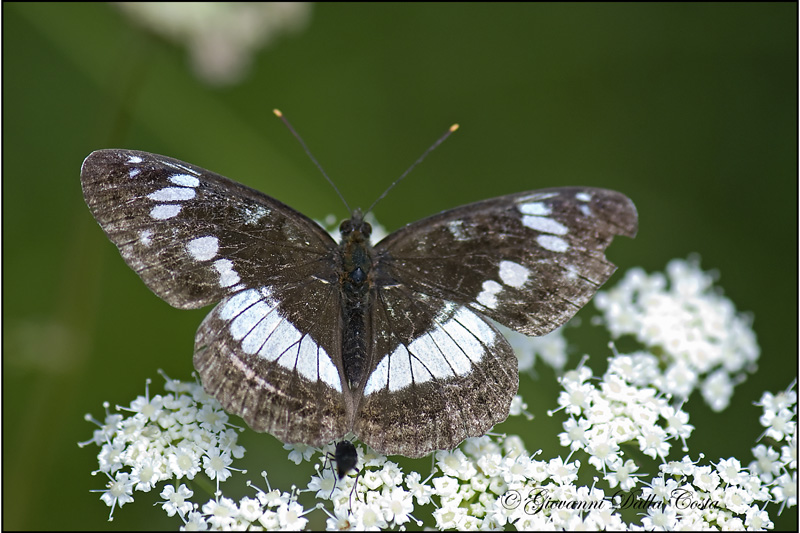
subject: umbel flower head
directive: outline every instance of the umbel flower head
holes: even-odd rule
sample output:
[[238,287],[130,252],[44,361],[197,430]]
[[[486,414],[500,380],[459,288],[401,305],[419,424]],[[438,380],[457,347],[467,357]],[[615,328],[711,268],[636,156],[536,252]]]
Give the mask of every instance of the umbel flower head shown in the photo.
[[597,294],[594,303],[603,314],[603,323],[615,339],[630,334],[644,346],[645,350],[631,354],[624,370],[637,386],[652,386],[663,393],[686,399],[696,388],[700,389],[706,402],[714,411],[721,411],[728,406],[734,385],[744,379],[746,372],[753,372],[760,352],[749,316],[737,313],[732,302],[724,297],[720,289],[712,286],[716,275],[701,271],[697,259],[684,260],[674,259],[667,266],[667,272],[648,275],[640,268],[630,269],[614,288]]
[[[321,449],[286,445],[290,462],[314,462],[318,467],[307,483],[285,489],[273,488],[265,471],[259,481],[246,480],[247,472],[233,467],[246,451],[236,442],[240,430],[198,383],[166,379],[165,394],[151,395],[148,381],[144,394],[112,414],[107,403],[103,422],[86,417],[98,426],[88,443],[99,446],[97,474],[107,479],[105,488],[97,490],[113,516],[118,507],[135,502],[135,492],[160,491],[160,508],[184,529],[289,529],[322,528],[341,530],[440,528],[444,529],[771,529],[774,514],[797,506],[797,398],[793,382],[785,391],[761,396],[763,434],[740,437],[763,441],[752,448],[752,457],[707,460],[702,451],[691,453],[687,441],[694,428],[689,422],[688,400],[669,391],[664,369],[681,357],[681,352],[667,352],[661,344],[651,344],[652,351],[612,355],[604,375],[596,376],[585,357],[576,368],[565,371],[560,379],[559,409],[548,415],[561,418],[563,455],[549,457],[529,452],[521,436],[494,433],[466,440],[457,450],[435,452],[432,468],[408,472],[398,463],[356,442],[357,463],[340,478],[335,468],[334,444]],[[647,322],[635,312],[651,313],[649,301],[663,309],[704,306],[716,312],[694,314],[695,323],[679,332],[715,331],[696,320],[725,318],[725,327],[750,328],[708,284],[696,264],[685,262],[671,267],[670,288],[639,272],[607,294],[605,324],[616,332],[609,322],[631,313],[639,324]],[[566,344],[560,332],[524,347],[530,358],[548,352],[545,361],[566,361]],[[728,352],[741,352],[753,361],[759,352],[751,330],[737,333],[741,346],[729,338],[715,340]],[[238,499],[225,496],[224,485],[245,481],[251,493]],[[511,416],[528,415],[528,408],[519,395],[512,403]],[[680,440],[682,452],[677,455],[672,444]],[[699,383],[700,367],[691,367]],[[274,457],[263,459],[264,465],[274,464]]]

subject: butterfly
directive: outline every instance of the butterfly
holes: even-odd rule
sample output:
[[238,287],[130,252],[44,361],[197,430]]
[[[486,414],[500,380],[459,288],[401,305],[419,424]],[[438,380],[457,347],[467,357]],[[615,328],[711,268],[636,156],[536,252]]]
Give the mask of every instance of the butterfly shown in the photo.
[[256,431],[268,432],[282,441],[320,447],[350,433],[380,453],[420,457],[440,449],[452,449],[467,437],[479,436],[506,418],[518,385],[517,360],[509,344],[489,319],[528,335],[542,336],[568,321],[616,270],[603,254],[615,235],[635,236],[638,216],[634,205],[624,194],[599,188],[562,187],[511,194],[458,207],[404,226],[372,246],[370,225],[358,209],[341,224],[338,243],[315,221],[271,197],[197,166],[159,155],[127,149],[96,150],[85,159],[80,173],[84,197],[92,213],[123,258],[153,292],[175,308],[190,309],[216,304],[196,332],[193,363],[207,392]]

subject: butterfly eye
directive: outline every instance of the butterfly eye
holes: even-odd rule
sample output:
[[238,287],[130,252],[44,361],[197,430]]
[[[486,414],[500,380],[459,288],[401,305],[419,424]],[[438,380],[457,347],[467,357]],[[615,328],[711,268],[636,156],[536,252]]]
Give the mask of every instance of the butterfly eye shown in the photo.
[[339,231],[342,237],[345,237],[351,234],[354,228],[352,220],[348,219],[340,223]]
[[366,239],[370,237],[372,232],[372,228],[370,224],[368,222],[364,221],[361,226],[360,230],[363,235]]

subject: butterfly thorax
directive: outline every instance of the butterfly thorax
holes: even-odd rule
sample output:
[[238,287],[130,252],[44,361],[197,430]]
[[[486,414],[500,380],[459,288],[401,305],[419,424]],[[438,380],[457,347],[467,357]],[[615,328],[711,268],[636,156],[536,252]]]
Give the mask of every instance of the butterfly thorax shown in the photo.
[[342,332],[342,358],[345,376],[351,390],[358,390],[362,385],[367,363],[366,339],[367,335],[365,318],[369,311],[369,295],[372,282],[373,249],[369,241],[372,228],[363,218],[361,211],[357,209],[350,219],[344,220],[340,226],[341,241],[339,248],[341,256],[342,266],[340,281],[343,296],[342,301],[342,314],[344,325]]

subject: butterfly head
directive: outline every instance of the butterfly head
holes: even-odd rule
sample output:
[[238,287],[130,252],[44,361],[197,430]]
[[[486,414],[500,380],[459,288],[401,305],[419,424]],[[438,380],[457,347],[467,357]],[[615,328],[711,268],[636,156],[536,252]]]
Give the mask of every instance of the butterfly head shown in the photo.
[[368,240],[372,232],[372,228],[370,224],[364,220],[364,216],[359,208],[352,212],[351,218],[344,220],[341,224],[339,229],[341,237],[343,241],[350,240],[348,241]]

